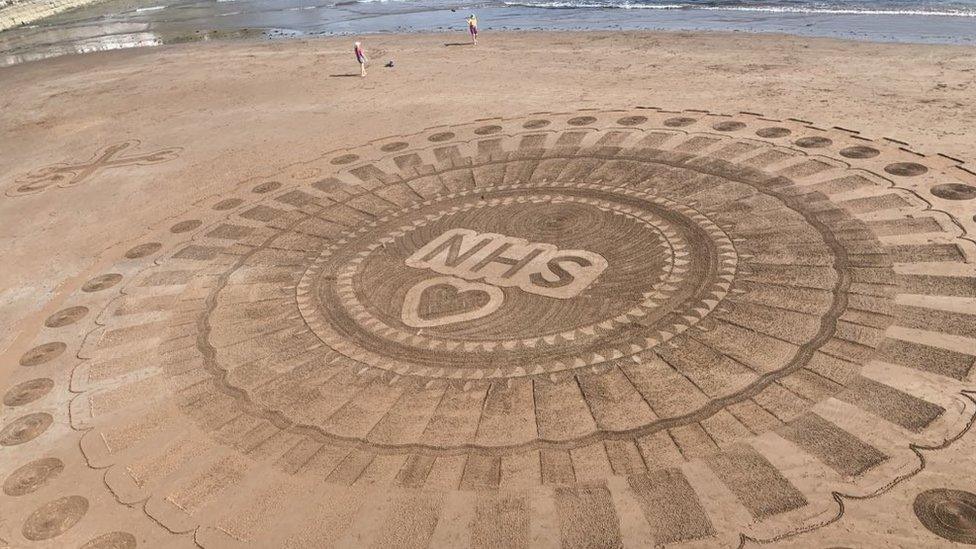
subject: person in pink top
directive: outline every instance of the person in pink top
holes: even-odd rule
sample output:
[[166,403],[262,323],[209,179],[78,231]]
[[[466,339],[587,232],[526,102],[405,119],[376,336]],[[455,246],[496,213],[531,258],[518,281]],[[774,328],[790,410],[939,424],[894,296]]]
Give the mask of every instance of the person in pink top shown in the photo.
[[367,75],[366,68],[366,64],[368,60],[360,42],[356,41],[354,49],[355,55],[361,67],[361,76],[364,77]]
[[469,31],[473,45],[477,45],[478,41],[478,27],[477,29],[478,22],[476,16],[472,13],[467,20]]

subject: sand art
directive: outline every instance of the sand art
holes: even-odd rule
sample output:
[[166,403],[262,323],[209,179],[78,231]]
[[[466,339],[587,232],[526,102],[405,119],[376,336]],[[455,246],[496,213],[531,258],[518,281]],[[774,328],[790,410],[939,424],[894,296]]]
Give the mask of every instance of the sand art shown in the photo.
[[[875,497],[924,469],[923,454],[945,448],[968,430],[975,416],[976,317],[953,299],[974,297],[976,175],[951,157],[919,155],[901,142],[866,140],[853,131],[743,113],[734,116],[644,109],[550,113],[437,128],[333,152],[247,182],[154,229],[64,298],[62,310],[39,322],[37,338],[3,391],[6,410],[0,438],[10,470],[3,493],[19,499],[22,513],[5,517],[11,544],[68,539],[88,547],[134,547],[137,534],[157,546],[183,541],[205,547],[233,545],[472,546],[669,544],[716,548],[809,535],[845,516],[845,504]],[[920,494],[914,508],[924,526],[947,540],[976,541],[975,496],[965,491]],[[121,160],[104,151],[92,163],[61,169],[74,185]],[[118,532],[82,525],[81,518],[94,514],[117,525]],[[55,184],[49,168],[33,178]]]
[[40,168],[19,178],[6,192],[9,197],[42,192],[52,187],[67,187],[82,184],[103,170],[121,167],[154,165],[171,161],[178,158],[182,149],[177,147],[158,150],[148,153],[122,155],[127,149],[138,148],[141,143],[137,140],[131,140],[109,146],[99,151],[88,161],[62,163]]

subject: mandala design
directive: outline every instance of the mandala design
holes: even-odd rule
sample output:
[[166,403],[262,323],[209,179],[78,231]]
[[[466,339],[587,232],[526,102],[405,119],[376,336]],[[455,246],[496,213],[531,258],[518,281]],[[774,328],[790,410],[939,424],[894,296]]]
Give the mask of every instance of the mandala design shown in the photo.
[[[976,318],[965,306],[976,298],[972,217],[964,214],[976,177],[953,158],[919,156],[896,142],[870,141],[844,129],[822,130],[802,121],[644,110],[547,114],[429,130],[331,153],[245,183],[153,231],[58,302],[25,355],[3,401],[12,412],[3,425],[9,492],[37,503],[17,514],[24,529],[12,539],[135,540],[131,532],[84,531],[84,515],[126,509],[206,547],[230,543],[512,546],[547,537],[570,547],[640,543],[738,546],[743,539],[770,540],[806,533],[843,516],[842,498],[874,496],[922,469],[921,451],[946,445],[970,427],[976,407],[969,394],[976,351]],[[101,477],[112,496],[51,493],[50,489],[80,469]],[[74,435],[51,432],[67,421],[78,434],[79,457],[55,443]],[[35,463],[38,447],[58,453]]]

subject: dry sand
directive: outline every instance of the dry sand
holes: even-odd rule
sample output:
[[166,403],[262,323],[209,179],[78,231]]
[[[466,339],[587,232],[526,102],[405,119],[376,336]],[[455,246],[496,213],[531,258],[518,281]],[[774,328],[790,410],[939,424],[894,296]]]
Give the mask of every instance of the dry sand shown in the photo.
[[[85,159],[107,144],[136,138],[151,148],[183,147],[181,160],[133,179],[114,181],[73,193],[59,192],[0,204],[3,248],[9,263],[19,266],[0,273],[4,333],[0,347],[9,344],[18,318],[37,309],[61,278],[83,271],[103,249],[131,232],[248,176],[308,158],[313,154],[436,125],[544,111],[647,106],[732,113],[748,110],[777,118],[796,117],[827,127],[836,125],[858,130],[869,136],[898,138],[927,153],[942,153],[973,161],[976,138],[976,54],[968,47],[876,44],[783,36],[670,33],[509,33],[487,36],[478,48],[445,45],[464,41],[464,35],[374,36],[364,40],[374,64],[368,80],[340,76],[358,73],[349,40],[294,41],[275,43],[215,43],[73,56],[3,69],[0,88],[4,182],[51,163]],[[390,58],[398,63],[392,71],[379,66]]]
[[[877,44],[741,34],[587,33],[487,33],[477,48],[459,45],[460,35],[370,36],[363,41],[374,66],[360,80],[349,40],[198,44],[54,59],[0,70],[1,175],[0,380],[5,396],[2,475],[32,489],[3,488],[0,538],[14,544],[46,539],[77,544],[117,528],[146,545],[227,542],[312,544],[326,539],[348,544],[472,546],[561,543],[572,546],[679,541],[735,545],[739,534],[799,546],[936,546],[947,539],[976,539],[976,507],[965,494],[923,491],[942,487],[974,492],[972,435],[920,460],[908,444],[934,447],[966,432],[973,413],[972,369],[976,347],[971,235],[976,161],[976,50],[961,47]],[[460,314],[454,322],[402,336],[422,351],[353,351],[345,340],[359,322],[335,320],[337,307],[359,307],[341,287],[344,269],[315,258],[337,228],[360,222],[337,201],[380,210],[404,197],[353,199],[344,182],[380,185],[414,177],[413,198],[450,189],[458,168],[480,181],[508,182],[543,173],[542,164],[504,153],[577,150],[582,145],[591,164],[560,161],[602,180],[654,182],[717,220],[700,234],[655,209],[630,221],[587,213],[592,205],[623,198],[582,187],[554,211],[540,206],[549,196],[526,191],[526,201],[491,203],[497,214],[459,205],[466,229],[554,243],[567,219],[587,219],[595,231],[558,245],[612,260],[601,281],[615,289],[606,295],[565,291],[547,303],[528,277],[503,295],[485,286],[475,267],[436,298],[421,297],[411,328],[432,314]],[[677,304],[712,277],[717,298],[695,306],[702,333],[679,335],[650,359],[604,369],[604,345],[649,352],[620,333],[588,344],[601,315],[642,292],[642,273],[687,264],[687,280],[655,298]],[[392,319],[415,270],[398,268],[414,249],[398,244],[394,253],[371,248],[360,279],[371,313]],[[512,366],[537,360],[533,331],[548,324],[563,331],[554,341],[582,359],[535,373]],[[766,173],[779,174],[824,194],[798,200],[789,189],[769,192],[779,206],[738,195]],[[613,163],[601,147],[620,147],[665,166],[651,176],[641,167]],[[788,281],[734,266],[756,258],[799,268]],[[939,538],[918,521],[946,506],[961,519]],[[491,339],[462,360],[447,337]],[[661,263],[638,263],[640,243],[660,239]],[[755,297],[746,308],[713,308],[737,290]],[[321,354],[322,344],[371,368],[353,369]],[[270,325],[296,339],[295,347],[260,339]],[[299,311],[257,304],[284,291]],[[717,162],[685,174],[683,153]],[[668,385],[665,361],[697,387]],[[862,273],[852,278],[817,272],[816,264]],[[830,491],[873,497],[848,500],[840,513]],[[789,376],[774,385],[745,365]],[[486,308],[510,299],[503,323]],[[320,289],[318,280],[335,281],[335,303]],[[517,358],[494,358],[495,346],[518,350]],[[754,321],[759,340],[736,334]],[[423,232],[454,222],[417,221]],[[697,401],[717,403],[711,412],[687,408]],[[278,201],[250,207],[266,194]],[[722,286],[723,268],[736,284]],[[579,295],[595,301],[575,309]]]

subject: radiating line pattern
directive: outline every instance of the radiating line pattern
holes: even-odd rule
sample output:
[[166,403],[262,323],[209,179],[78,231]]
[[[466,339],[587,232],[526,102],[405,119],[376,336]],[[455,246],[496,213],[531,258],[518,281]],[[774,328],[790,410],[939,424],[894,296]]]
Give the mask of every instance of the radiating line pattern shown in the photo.
[[[971,426],[976,333],[973,219],[964,215],[976,179],[957,160],[919,155],[901,145],[793,120],[639,109],[542,114],[439,128],[334,152],[242,184],[153,230],[63,300],[64,306],[43,322],[4,394],[5,497],[30,503],[7,519],[23,526],[11,543],[52,539],[124,544],[182,536],[200,545],[525,546],[549,540],[566,547],[675,544],[737,547],[743,538],[766,540],[807,533],[842,516],[842,499],[870,498],[922,469],[921,450],[943,447]],[[433,252],[439,271],[415,261],[419,250],[458,229],[468,231]],[[84,517],[130,513],[117,531],[96,531]],[[586,285],[559,293],[599,263]],[[404,323],[405,303],[421,321]],[[98,480],[67,485],[65,478]]]

